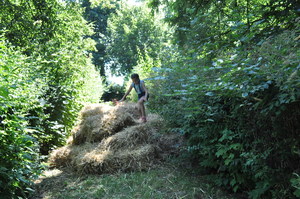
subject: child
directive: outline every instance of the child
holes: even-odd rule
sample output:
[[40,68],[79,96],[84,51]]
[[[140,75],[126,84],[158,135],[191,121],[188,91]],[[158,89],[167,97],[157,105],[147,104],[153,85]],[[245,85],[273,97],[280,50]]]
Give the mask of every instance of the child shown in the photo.
[[139,75],[137,74],[133,74],[131,75],[132,83],[128,90],[120,101],[124,101],[127,95],[131,92],[132,88],[134,88],[138,95],[138,108],[141,118],[140,118],[142,122],[146,122],[147,121],[146,118],[144,102],[146,102],[147,101],[149,96],[147,88],[146,89],[144,81],[139,79]]

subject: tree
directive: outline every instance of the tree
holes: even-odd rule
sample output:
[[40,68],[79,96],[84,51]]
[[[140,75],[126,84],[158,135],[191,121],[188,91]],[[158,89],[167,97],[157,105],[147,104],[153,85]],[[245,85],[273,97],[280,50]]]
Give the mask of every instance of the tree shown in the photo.
[[[173,131],[183,133],[188,139],[188,152],[192,160],[216,175],[215,184],[228,187],[235,192],[245,190],[250,198],[292,198],[294,189],[290,184],[291,180],[295,186],[297,180],[291,175],[298,172],[299,168],[298,164],[299,158],[298,152],[293,152],[292,148],[299,148],[299,120],[300,116],[299,101],[300,97],[299,86],[299,58],[299,44],[297,34],[299,30],[298,8],[299,3],[295,1],[280,1],[276,0],[254,1],[245,0],[239,1],[184,1],[180,0],[172,1],[159,1],[155,0],[149,2],[156,8],[161,4],[165,4],[166,20],[176,26],[176,31],[173,44],[179,44],[178,50],[172,53],[170,59],[162,59],[162,68],[156,69],[158,81],[155,82],[155,97],[151,101],[151,107],[158,111],[174,126]],[[296,196],[299,191],[294,192]]]
[[158,59],[161,51],[162,47],[166,41],[166,34],[165,26],[161,23],[159,23],[151,13],[150,10],[144,7],[129,7],[123,4],[121,4],[119,9],[115,12],[117,13],[111,15],[108,21],[108,30],[109,36],[107,40],[107,66],[110,67],[113,72],[120,74],[125,74],[131,71],[133,67],[138,63],[139,55],[144,56],[147,54],[154,59]]
[[114,13],[117,8],[117,1],[114,1],[100,2],[96,5],[93,6],[91,2],[88,0],[83,0],[81,4],[85,9],[84,16],[87,21],[93,25],[93,29],[94,33],[92,34],[90,38],[94,40],[96,43],[96,49],[92,51],[91,50],[93,57],[93,63],[97,68],[100,72],[100,75],[104,77],[106,75],[105,72],[105,67],[106,47],[105,42],[101,41],[106,38],[108,36],[107,29],[107,22],[110,15],[110,14]]
[[1,198],[5,192],[7,198],[27,197],[32,179],[40,170],[38,154],[46,154],[52,149],[64,143],[77,118],[78,112],[85,102],[98,102],[103,92],[102,80],[91,61],[91,56],[88,51],[94,49],[95,42],[86,36],[93,34],[91,28],[83,18],[83,10],[79,4],[70,1],[34,0],[24,1],[5,0],[0,2],[0,32],[1,36],[0,53],[1,61],[0,66],[1,84],[0,89],[1,99],[0,138],[2,143],[1,147],[0,172]]

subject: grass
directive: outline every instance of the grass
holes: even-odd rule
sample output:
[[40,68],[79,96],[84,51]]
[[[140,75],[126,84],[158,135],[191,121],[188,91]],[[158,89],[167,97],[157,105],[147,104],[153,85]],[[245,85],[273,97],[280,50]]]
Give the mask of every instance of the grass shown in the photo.
[[99,175],[91,175],[79,176],[69,171],[56,170],[48,170],[36,183],[36,192],[32,199],[231,199],[232,197],[218,189],[214,187],[207,181],[205,176],[196,176],[192,174],[191,170],[181,169],[170,164],[169,165],[165,164],[164,166],[158,166],[157,168],[146,171],[127,173],[123,173]]

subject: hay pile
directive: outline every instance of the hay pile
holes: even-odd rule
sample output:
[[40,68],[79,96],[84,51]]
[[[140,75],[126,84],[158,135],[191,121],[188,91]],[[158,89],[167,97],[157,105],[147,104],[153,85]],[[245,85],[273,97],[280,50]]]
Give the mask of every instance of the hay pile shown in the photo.
[[167,151],[171,150],[174,143],[171,139],[157,132],[164,126],[164,122],[159,116],[152,114],[148,114],[148,123],[138,123],[138,111],[134,104],[127,103],[113,107],[113,106],[98,104],[84,107],[80,114],[80,123],[73,131],[67,145],[51,152],[49,159],[50,164],[54,167],[70,167],[80,173],[110,173],[122,171],[144,170],[153,166],[162,158],[161,154],[166,154]]

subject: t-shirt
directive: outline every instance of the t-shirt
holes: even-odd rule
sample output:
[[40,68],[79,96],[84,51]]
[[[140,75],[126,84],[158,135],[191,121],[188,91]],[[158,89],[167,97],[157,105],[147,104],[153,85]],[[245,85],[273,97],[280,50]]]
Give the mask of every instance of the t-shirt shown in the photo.
[[141,80],[140,79],[139,84],[132,83],[132,87],[135,89],[138,94],[140,94],[144,92],[145,92],[142,86],[142,82],[143,84],[144,82],[145,81]]

